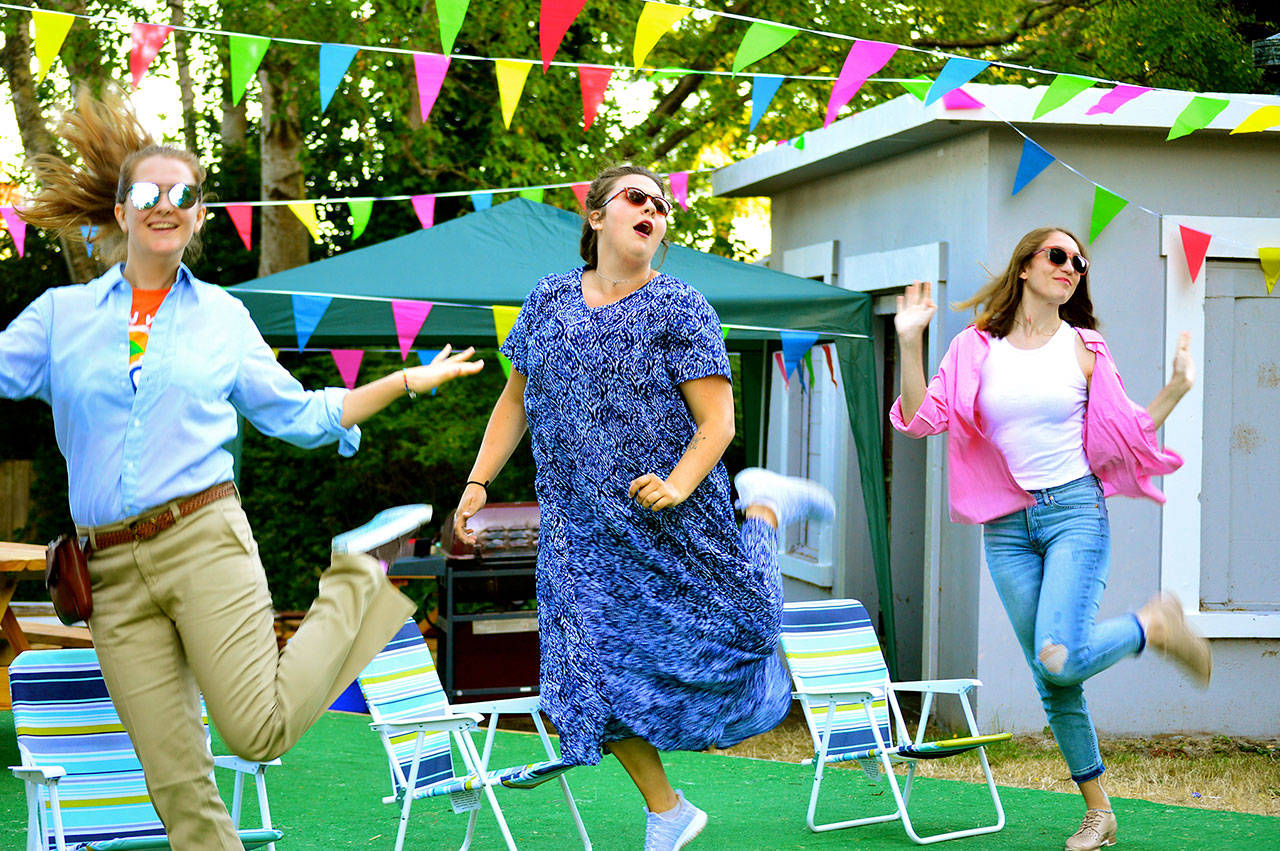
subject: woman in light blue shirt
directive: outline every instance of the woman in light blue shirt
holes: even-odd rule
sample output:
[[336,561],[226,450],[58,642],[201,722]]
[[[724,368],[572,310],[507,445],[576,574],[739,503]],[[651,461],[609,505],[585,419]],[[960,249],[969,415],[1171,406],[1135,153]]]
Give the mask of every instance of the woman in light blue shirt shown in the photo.
[[100,102],[83,95],[58,132],[81,157],[80,169],[52,156],[33,163],[43,188],[20,213],[33,225],[75,234],[83,223],[99,227],[98,248],[118,263],[90,283],[48,289],[0,333],[0,398],[40,398],[52,406],[58,446],[67,460],[71,514],[88,549],[95,607],[89,623],[109,690],[142,762],[151,796],[175,849],[241,848],[214,784],[200,717],[199,694],[203,692],[212,718],[231,750],[250,760],[270,760],[289,748],[414,610],[413,605],[387,582],[382,566],[366,555],[336,556],[320,579],[319,595],[291,642],[277,652],[271,602],[258,552],[232,483],[232,456],[223,446],[237,434],[237,412],[261,431],[306,448],[337,443],[341,455],[352,455],[360,443],[359,423],[406,393],[411,396],[482,368],[470,349],[388,375],[350,392],[336,387],[307,392],[275,359],[241,303],[219,287],[197,280],[181,260],[197,243],[205,212],[202,200],[203,166],[186,150],[155,145],[124,100],[111,92]]

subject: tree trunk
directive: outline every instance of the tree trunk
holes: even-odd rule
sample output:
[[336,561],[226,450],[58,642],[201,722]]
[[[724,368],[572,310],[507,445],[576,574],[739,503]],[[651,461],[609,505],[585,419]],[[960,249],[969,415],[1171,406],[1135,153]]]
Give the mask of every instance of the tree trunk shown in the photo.
[[[291,81],[291,65],[286,62],[271,62],[272,56],[268,53],[258,73],[262,92],[261,196],[266,201],[300,199],[304,197],[304,175],[299,159],[302,143],[296,91]],[[309,263],[308,244],[310,237],[306,229],[286,205],[270,205],[262,208],[262,223],[258,274],[264,276]]]
[[[187,33],[180,30],[173,36],[183,114],[184,139],[187,149],[195,154],[199,149],[195,114],[195,103],[191,76],[187,58]],[[185,27],[184,0],[166,0],[171,13],[171,24],[175,27]]]
[[[24,15],[6,15],[3,20],[4,45],[0,52],[0,61],[9,84],[11,98],[25,156],[29,159],[39,154],[58,154],[55,137],[48,128],[35,91],[35,82],[30,72],[32,49],[28,28],[28,18]],[[83,242],[60,237],[59,241],[70,279],[73,283],[87,281],[101,273],[97,262],[89,256]]]

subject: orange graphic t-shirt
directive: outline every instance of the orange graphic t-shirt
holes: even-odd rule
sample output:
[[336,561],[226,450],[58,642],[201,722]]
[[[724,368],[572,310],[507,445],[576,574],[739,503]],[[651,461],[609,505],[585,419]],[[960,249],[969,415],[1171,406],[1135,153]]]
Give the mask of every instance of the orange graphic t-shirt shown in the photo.
[[132,293],[132,307],[128,329],[129,343],[129,355],[128,370],[133,389],[136,394],[142,360],[148,343],[151,326],[160,305],[171,289],[143,289],[133,288]]

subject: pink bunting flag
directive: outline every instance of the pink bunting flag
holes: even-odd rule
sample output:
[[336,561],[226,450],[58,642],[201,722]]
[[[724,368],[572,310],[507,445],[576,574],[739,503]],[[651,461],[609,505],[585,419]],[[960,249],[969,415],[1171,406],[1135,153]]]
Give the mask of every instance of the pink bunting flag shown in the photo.
[[585,182],[580,183],[571,184],[571,188],[577,198],[582,209],[585,210],[586,206],[586,199],[590,184]]
[[438,54],[422,53],[414,53],[414,60],[421,118],[422,122],[426,123],[439,93],[450,64],[450,57]]
[[355,389],[355,384],[364,353],[363,350],[336,350],[331,350],[331,354],[336,364],[343,382],[347,389],[351,390]]
[[433,307],[433,303],[420,301],[393,299],[391,303],[396,332],[402,356],[402,360],[406,360],[416,338]]
[[433,226],[435,200],[436,196],[432,194],[410,196],[413,207],[423,229],[427,229]]
[[1114,114],[1118,108],[1132,100],[1153,90],[1149,87],[1127,85],[1121,84],[1104,94],[1097,103],[1086,111],[1086,115],[1105,114]]
[[541,6],[539,28],[539,41],[544,74],[548,70],[551,62],[568,29],[585,4],[585,0],[541,0]]
[[173,28],[169,26],[134,22],[132,30],[130,61],[133,88],[137,89],[141,79],[163,45]]
[[1202,267],[1212,236],[1206,233],[1181,225],[1179,227],[1185,257],[1192,281],[1196,279]]
[[578,67],[578,72],[583,103],[584,119],[584,131],[588,130],[594,121],[605,94],[612,72],[612,68],[586,65]]
[[789,390],[789,377],[788,377],[782,353],[779,351],[774,353],[774,357],[775,363],[784,382],[784,387]]
[[984,104],[961,88],[949,91],[941,97],[944,110],[958,110],[981,109],[986,108]]
[[0,217],[14,242],[19,258],[24,256],[25,235],[27,224],[17,213],[13,206],[0,206]]
[[682,210],[688,210],[687,196],[689,175],[689,171],[682,171],[669,174],[668,177],[674,199],[680,204]]
[[234,223],[237,232],[247,250],[251,250],[252,206],[247,204],[227,204],[226,211]]
[[848,103],[867,80],[871,76],[880,70],[896,52],[897,45],[865,40],[856,40],[850,49],[830,95],[824,126],[829,126],[834,120],[840,109]]

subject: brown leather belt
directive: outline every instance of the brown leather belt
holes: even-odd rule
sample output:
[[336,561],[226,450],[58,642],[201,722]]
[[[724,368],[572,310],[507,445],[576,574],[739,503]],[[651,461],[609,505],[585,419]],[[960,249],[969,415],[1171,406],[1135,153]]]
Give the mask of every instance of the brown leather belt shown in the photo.
[[128,523],[122,528],[93,534],[92,540],[93,550],[100,551],[117,545],[140,540],[147,540],[174,525],[178,517],[186,516],[218,500],[234,495],[236,491],[234,483],[227,481],[215,485],[176,503],[176,517],[172,507],[137,519]]

